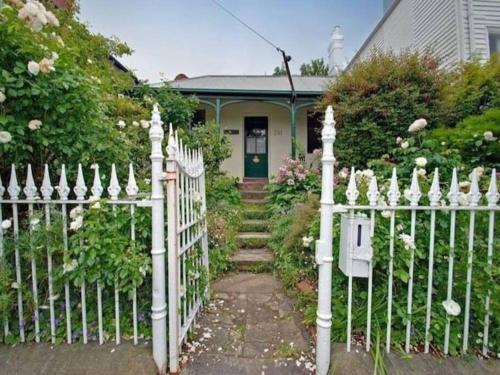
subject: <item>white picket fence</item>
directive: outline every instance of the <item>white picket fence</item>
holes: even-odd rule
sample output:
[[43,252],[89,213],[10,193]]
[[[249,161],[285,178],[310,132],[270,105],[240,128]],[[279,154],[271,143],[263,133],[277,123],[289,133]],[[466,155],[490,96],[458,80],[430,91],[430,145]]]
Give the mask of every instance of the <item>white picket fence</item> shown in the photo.
[[[330,346],[332,315],[331,305],[332,291],[332,262],[337,261],[333,258],[332,245],[333,221],[340,218],[340,213],[346,213],[348,217],[355,218],[359,212],[365,212],[369,218],[371,239],[377,230],[375,217],[382,212],[389,217],[390,232],[387,240],[388,260],[388,279],[385,347],[387,352],[391,350],[393,303],[395,244],[396,212],[411,212],[409,242],[414,244],[419,235],[416,231],[416,217],[426,212],[430,213],[428,246],[425,250],[428,261],[426,291],[424,352],[428,353],[431,342],[430,331],[432,320],[434,257],[436,242],[440,240],[449,242],[449,251],[448,256],[447,301],[453,301],[454,267],[457,212],[464,211],[469,214],[466,284],[466,289],[454,292],[463,296],[464,302],[463,318],[462,350],[465,354],[469,347],[469,338],[474,250],[475,246],[476,216],[480,211],[488,213],[487,244],[487,267],[491,270],[493,259],[495,214],[500,208],[497,204],[499,197],[496,178],[496,170],[492,171],[488,190],[485,195],[486,204],[482,204],[477,169],[472,170],[469,193],[460,193],[456,169],[454,169],[448,195],[448,202],[443,200],[445,194],[441,191],[438,170],[434,171],[432,184],[428,193],[429,205],[418,205],[422,196],[416,170],[412,175],[411,184],[404,194],[410,204],[400,205],[401,192],[398,185],[397,172],[394,167],[387,195],[388,205],[380,202],[382,195],[379,190],[376,176],[371,176],[366,194],[368,204],[357,204],[360,193],[356,181],[354,169],[352,169],[346,193],[346,202],[342,204],[334,204],[334,162],[333,144],[336,136],[335,125],[332,107],[328,106],[322,132],[323,150],[322,167],[321,220],[320,238],[316,243],[316,261],[319,266],[317,323],[317,374],[322,375],[327,374],[330,366]],[[414,282],[415,246],[409,246],[410,260],[408,272],[405,351],[410,352],[412,343]],[[366,327],[364,331],[366,350],[370,351],[372,324],[373,261],[370,257],[368,261]],[[347,351],[351,351],[353,284],[353,261],[351,249],[347,249],[348,259],[347,269],[348,279],[347,302]],[[487,290],[485,300],[482,339],[482,350],[485,355],[488,350],[488,339],[491,314],[491,291]],[[439,211],[449,213],[450,231],[449,236],[445,239],[436,238],[436,215]],[[447,314],[447,321],[444,334],[444,352],[448,355],[450,335],[451,316]]]
[[[152,209],[151,245],[152,267],[152,285],[143,285],[142,288],[152,288],[151,315],[152,327],[153,357],[160,373],[167,372],[167,344],[170,348],[170,368],[174,373],[178,367],[180,346],[202,305],[203,297],[208,289],[208,252],[205,217],[206,208],[204,170],[201,150],[190,150],[184,147],[170,126],[167,167],[165,174],[162,144],[164,135],[159,112],[156,105],[153,110],[150,131],[152,145],[151,160],[151,193],[140,193],[136,181],[132,164],[130,164],[127,184],[123,195],[114,163],[111,170],[107,204],[114,206],[128,206],[131,217],[130,242],[136,241],[136,228],[134,218],[137,209]],[[65,165],[61,167],[58,186],[52,186],[49,166],[45,165],[40,198],[30,164],[26,169],[26,179],[22,197],[15,166],[13,164],[7,189],[0,183],[0,222],[7,218],[2,214],[8,212],[13,228],[0,228],[0,257],[4,257],[5,247],[4,237],[6,230],[13,230],[13,242],[14,262],[11,266],[15,272],[17,299],[16,309],[18,318],[16,323],[6,320],[2,323],[4,337],[14,334],[12,327],[16,324],[20,342],[27,342],[25,305],[33,309],[34,341],[40,343],[40,304],[38,270],[44,266],[48,276],[48,298],[51,342],[56,344],[58,322],[55,302],[58,298],[53,289],[53,276],[56,271],[55,264],[62,267],[63,259],[52,259],[52,252],[47,248],[47,264],[37,264],[35,257],[31,257],[31,269],[21,269],[22,259],[28,254],[21,254],[18,243],[21,229],[31,231],[31,225],[21,226],[21,215],[27,213],[29,222],[36,208],[43,211],[46,226],[50,225],[55,213],[59,213],[62,219],[62,246],[66,254],[68,250],[70,231],[68,225],[68,213],[75,207],[82,209],[105,197],[98,165],[94,165],[94,177],[89,198],[82,167],[78,164],[78,172],[73,190],[68,183]],[[106,302],[103,298],[103,285],[98,281],[93,285],[82,283],[78,294],[74,293],[73,287],[67,279],[64,284],[65,338],[67,343],[75,342],[72,318],[72,310],[77,303],[71,298],[79,298],[81,333],[81,341],[85,344],[89,343],[88,324],[97,324],[99,345],[107,341],[103,326],[103,312]],[[127,303],[115,284],[113,292],[114,298],[115,344],[120,344],[122,337],[120,326],[121,314],[120,307]],[[138,291],[135,287],[132,293],[132,309],[133,343],[138,344]],[[96,293],[97,307],[97,322],[90,322],[87,317],[89,293]],[[26,281],[31,283],[32,297],[29,301],[23,296],[23,285]],[[168,271],[165,256],[165,222],[168,226]],[[167,200],[163,195],[164,183],[168,185]],[[168,290],[169,325],[167,328],[167,286]],[[164,211],[167,204],[168,221]],[[10,197],[5,198],[5,189]],[[84,214],[81,219],[85,226]],[[58,196],[54,199],[55,190]]]

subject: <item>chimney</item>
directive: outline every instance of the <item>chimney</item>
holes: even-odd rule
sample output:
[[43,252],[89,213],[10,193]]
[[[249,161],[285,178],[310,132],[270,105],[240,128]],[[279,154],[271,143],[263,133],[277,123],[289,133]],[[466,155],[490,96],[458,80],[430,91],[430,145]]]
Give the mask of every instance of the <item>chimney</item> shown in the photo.
[[343,70],[345,66],[344,61],[345,61],[344,48],[344,37],[341,31],[340,26],[336,25],[332,33],[328,49],[328,56],[329,74],[333,76],[337,75]]

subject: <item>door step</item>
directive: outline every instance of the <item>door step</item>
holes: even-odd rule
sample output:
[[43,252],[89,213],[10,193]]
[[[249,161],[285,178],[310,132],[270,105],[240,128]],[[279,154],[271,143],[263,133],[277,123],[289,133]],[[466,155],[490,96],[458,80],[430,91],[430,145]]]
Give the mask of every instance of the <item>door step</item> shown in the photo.
[[240,232],[236,237],[238,247],[247,249],[252,248],[263,248],[267,246],[268,241],[271,237],[270,233],[260,232]]
[[272,252],[266,248],[257,248],[253,249],[247,248],[249,249],[241,249],[237,250],[235,254],[232,254],[231,261],[235,268],[239,270],[259,272],[266,272],[271,270],[274,259]]
[[265,220],[254,219],[251,219],[247,220],[243,220],[242,225],[242,231],[245,232],[266,232],[268,229],[268,222]]

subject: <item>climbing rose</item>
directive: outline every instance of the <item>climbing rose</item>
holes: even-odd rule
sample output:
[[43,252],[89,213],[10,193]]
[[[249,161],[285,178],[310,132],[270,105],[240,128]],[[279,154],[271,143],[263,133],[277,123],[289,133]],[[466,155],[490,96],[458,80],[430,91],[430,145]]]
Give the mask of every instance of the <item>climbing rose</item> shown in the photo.
[[6,131],[0,131],[0,143],[4,144],[10,142],[12,139],[12,137],[10,133]]
[[33,131],[38,130],[41,126],[42,124],[43,123],[39,120],[33,119],[35,120],[31,120],[28,124],[28,128]]
[[407,149],[409,147],[409,143],[406,141],[405,141],[401,143],[401,148],[403,149]]
[[140,126],[139,122],[138,121],[134,121],[133,120],[132,125],[137,127]]
[[425,167],[427,163],[427,159],[424,157],[419,157],[415,159],[415,162],[418,167]]
[[461,310],[460,305],[456,302],[453,300],[447,300],[442,302],[443,307],[445,308],[446,312],[448,315],[457,316],[460,314]]
[[149,128],[150,124],[149,121],[145,120],[140,120],[141,127],[145,129]]
[[44,73],[48,73],[52,71],[55,71],[54,65],[54,61],[46,58],[43,58],[39,63],[39,67],[41,72]]
[[118,127],[122,129],[125,128],[126,124],[123,120],[119,120],[117,124]]
[[420,169],[417,169],[417,175],[422,177],[426,175],[426,170],[422,168],[418,168]]
[[391,215],[391,211],[385,210],[381,212],[382,217],[387,218],[389,218]]
[[492,141],[493,141],[497,139],[498,138],[494,137],[492,132],[490,131],[486,131],[485,133],[484,131],[483,137],[484,135],[484,140],[489,141],[487,142]]
[[409,132],[417,132],[423,129],[427,126],[427,122],[426,120],[422,118],[415,121],[409,126],[408,131]]
[[399,238],[403,241],[405,249],[408,250],[412,249],[413,251],[415,248],[415,244],[413,238],[409,235],[403,233],[401,234],[400,234]]
[[10,219],[6,219],[8,220],[3,220],[1,224],[2,229],[5,230],[9,229],[11,227],[12,223]]
[[402,138],[401,137],[397,137],[396,139],[396,143],[399,144],[402,142]]
[[28,70],[31,74],[36,76],[36,74],[37,76],[40,70],[40,66],[37,62],[33,61],[30,61],[27,66]]
[[1,90],[0,92],[0,103],[2,103],[6,100],[6,96]]

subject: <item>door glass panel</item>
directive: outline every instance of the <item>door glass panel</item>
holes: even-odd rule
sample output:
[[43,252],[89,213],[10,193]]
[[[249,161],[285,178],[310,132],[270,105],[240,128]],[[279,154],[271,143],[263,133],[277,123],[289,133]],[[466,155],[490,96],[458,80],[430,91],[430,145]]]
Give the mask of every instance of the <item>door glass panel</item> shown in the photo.
[[252,154],[256,153],[256,138],[252,137],[253,136],[248,136],[246,140],[246,152],[250,154]]
[[256,139],[256,153],[259,154],[266,154],[266,138],[264,137],[260,137]]

